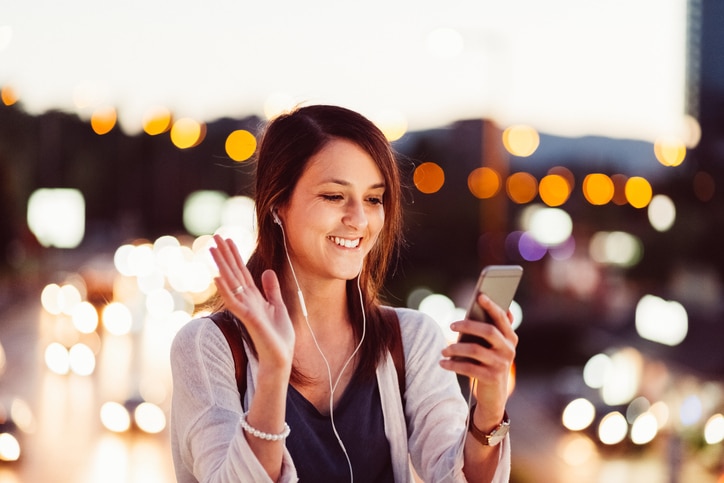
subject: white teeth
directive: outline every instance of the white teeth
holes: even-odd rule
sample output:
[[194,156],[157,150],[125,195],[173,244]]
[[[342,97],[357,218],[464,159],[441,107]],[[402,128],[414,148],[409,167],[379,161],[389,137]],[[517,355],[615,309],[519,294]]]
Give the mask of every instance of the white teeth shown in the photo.
[[359,238],[354,240],[346,239],[339,237],[331,237],[335,244],[336,244],[340,246],[343,246],[347,248],[354,248],[358,246],[359,246],[360,240]]

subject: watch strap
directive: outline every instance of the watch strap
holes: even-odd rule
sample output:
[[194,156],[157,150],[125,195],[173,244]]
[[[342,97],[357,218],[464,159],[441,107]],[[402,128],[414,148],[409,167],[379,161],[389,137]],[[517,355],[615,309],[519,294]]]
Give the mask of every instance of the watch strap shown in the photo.
[[501,441],[495,441],[493,438],[500,433],[506,434],[510,424],[510,420],[506,410],[504,412],[503,419],[501,423],[489,433],[486,433],[476,426],[474,422],[474,414],[477,403],[472,405],[469,416],[468,430],[475,439],[485,446],[494,446]]

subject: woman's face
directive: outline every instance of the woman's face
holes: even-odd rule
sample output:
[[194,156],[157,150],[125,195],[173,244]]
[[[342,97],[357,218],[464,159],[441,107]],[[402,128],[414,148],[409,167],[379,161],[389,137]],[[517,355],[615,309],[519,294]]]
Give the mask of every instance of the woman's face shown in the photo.
[[297,276],[309,279],[350,280],[359,274],[364,258],[374,245],[384,223],[383,195],[385,191],[384,178],[370,155],[355,143],[340,138],[330,142],[319,152],[310,158],[304,171],[293,190],[288,204],[279,210],[287,238],[287,246]]

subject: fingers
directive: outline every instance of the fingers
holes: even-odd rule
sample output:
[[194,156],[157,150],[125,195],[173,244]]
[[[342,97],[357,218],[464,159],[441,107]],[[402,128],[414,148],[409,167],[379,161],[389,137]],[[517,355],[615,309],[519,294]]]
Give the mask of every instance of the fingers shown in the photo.
[[242,287],[246,290],[254,288],[253,278],[247,269],[236,246],[232,240],[223,239],[221,236],[215,234],[214,239],[217,247],[211,248],[211,253],[216,263],[219,270],[219,277],[223,282],[225,288],[231,296],[238,295],[234,292]]

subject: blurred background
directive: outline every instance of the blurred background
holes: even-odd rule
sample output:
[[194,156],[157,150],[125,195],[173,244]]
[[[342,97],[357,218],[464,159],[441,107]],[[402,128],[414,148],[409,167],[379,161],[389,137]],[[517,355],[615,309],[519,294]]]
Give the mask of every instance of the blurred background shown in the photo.
[[172,391],[167,351],[172,338],[214,292],[209,240],[216,231],[234,239],[248,255],[255,241],[252,189],[253,157],[265,120],[300,103],[335,103],[358,110],[379,124],[397,151],[406,183],[406,246],[383,294],[390,305],[415,307],[432,315],[443,328],[463,314],[482,266],[515,262],[526,272],[512,307],[520,340],[509,409],[513,421],[513,482],[724,482],[724,253],[724,4],[717,0],[633,0],[628,2],[555,0],[412,2],[242,2],[130,1],[117,5],[80,0],[65,2],[6,0],[0,8],[0,482],[173,482],[167,422]]

